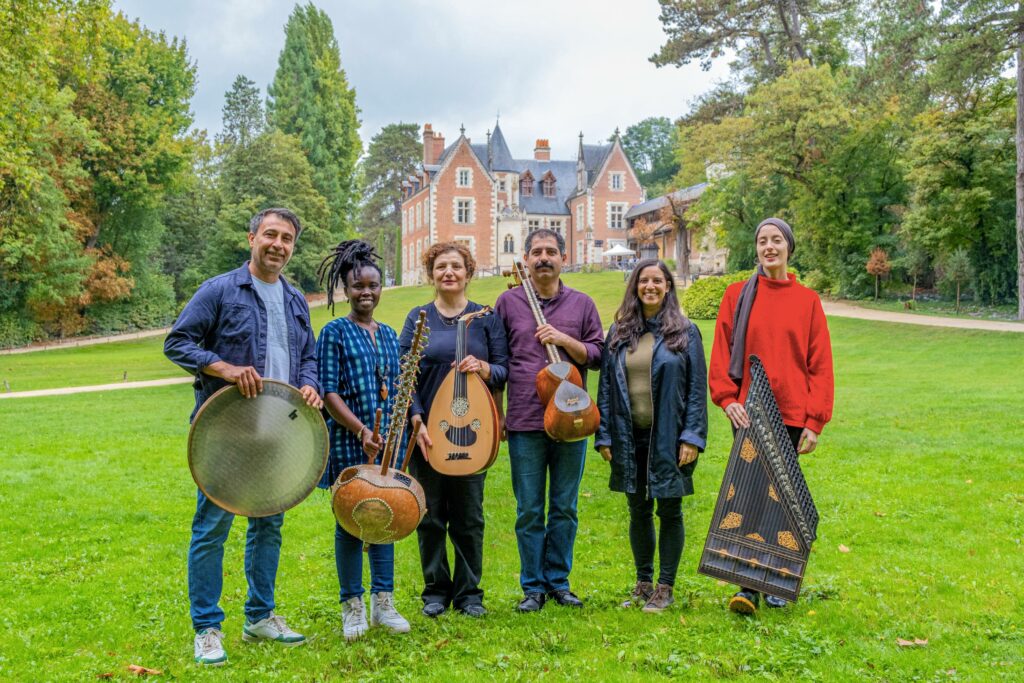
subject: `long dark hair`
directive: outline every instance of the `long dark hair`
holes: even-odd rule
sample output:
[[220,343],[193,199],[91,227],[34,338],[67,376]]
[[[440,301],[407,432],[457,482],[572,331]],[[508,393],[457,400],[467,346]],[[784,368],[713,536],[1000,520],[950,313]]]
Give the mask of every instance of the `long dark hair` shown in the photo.
[[668,290],[658,315],[660,320],[660,332],[667,347],[675,353],[686,349],[691,323],[681,310],[677,296],[674,277],[664,262],[658,259],[646,259],[639,262],[633,270],[628,280],[623,301],[615,315],[615,332],[608,345],[613,351],[626,344],[631,352],[636,349],[639,339],[647,330],[642,304],[638,291],[638,283],[641,272],[646,268],[653,266],[659,267],[667,282]]
[[383,277],[381,269],[377,263],[381,258],[370,244],[361,240],[347,240],[338,244],[323,260],[318,268],[317,273],[321,286],[327,278],[327,305],[331,307],[332,316],[334,313],[334,292],[339,283],[346,287],[348,273],[354,271],[355,277],[358,277],[363,268],[369,267],[375,269]]

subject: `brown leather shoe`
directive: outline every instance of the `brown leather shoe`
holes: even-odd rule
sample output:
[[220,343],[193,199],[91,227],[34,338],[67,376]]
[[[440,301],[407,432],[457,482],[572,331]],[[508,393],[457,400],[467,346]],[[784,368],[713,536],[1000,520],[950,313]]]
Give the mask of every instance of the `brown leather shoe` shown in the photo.
[[654,592],[654,584],[649,581],[637,581],[636,585],[630,594],[629,599],[622,603],[621,607],[625,608],[636,607],[643,607],[651,597]]
[[654,613],[662,612],[674,603],[673,588],[674,587],[659,583],[655,588],[653,593],[642,609],[643,612]]

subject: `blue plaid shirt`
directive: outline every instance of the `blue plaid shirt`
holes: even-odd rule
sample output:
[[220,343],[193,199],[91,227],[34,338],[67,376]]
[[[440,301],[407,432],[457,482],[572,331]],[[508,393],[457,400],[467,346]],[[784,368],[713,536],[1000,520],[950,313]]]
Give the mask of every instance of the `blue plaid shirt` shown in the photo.
[[[396,393],[395,384],[400,371],[400,349],[397,335],[394,329],[383,323],[379,323],[375,345],[369,332],[346,317],[340,317],[330,322],[321,330],[316,346],[320,381],[324,388],[324,394],[337,393],[351,411],[368,427],[373,427],[376,409],[380,407],[383,411],[381,434],[386,436]],[[331,449],[328,467],[319,486],[329,488],[344,469],[368,461],[359,438],[327,415],[331,441]],[[398,451],[399,466],[404,454],[408,436],[408,428]],[[381,400],[381,377],[389,388],[387,401]]]

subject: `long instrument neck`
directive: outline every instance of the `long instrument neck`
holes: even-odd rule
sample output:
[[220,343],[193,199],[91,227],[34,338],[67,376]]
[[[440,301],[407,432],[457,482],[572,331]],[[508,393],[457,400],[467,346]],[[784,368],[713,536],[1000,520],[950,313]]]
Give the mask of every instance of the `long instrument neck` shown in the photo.
[[[532,282],[528,276],[525,267],[522,267],[521,278],[522,285],[535,320],[537,327],[547,324],[541,308],[540,301]],[[544,347],[550,363],[557,363],[562,361],[557,348],[554,344],[546,343]]]
[[[468,322],[461,318],[457,322],[455,364],[456,370],[460,366],[467,353],[467,332]],[[467,390],[467,382],[466,373],[459,371],[456,372],[454,394],[455,398],[466,398]]]

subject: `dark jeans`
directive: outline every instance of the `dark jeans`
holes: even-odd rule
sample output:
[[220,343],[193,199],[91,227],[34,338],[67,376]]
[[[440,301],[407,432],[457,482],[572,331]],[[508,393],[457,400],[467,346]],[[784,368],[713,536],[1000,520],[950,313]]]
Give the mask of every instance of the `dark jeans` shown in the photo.
[[[193,519],[191,540],[188,555],[188,581],[192,626],[197,632],[207,628],[220,629],[224,614],[219,605],[223,583],[223,566],[224,544],[229,534],[235,515],[222,509],[198,490],[196,512]],[[245,573],[249,589],[244,607],[245,616],[251,624],[268,617],[275,607],[274,591],[281,545],[281,530],[284,514],[248,519],[244,560]]]
[[[482,604],[483,592],[479,587],[482,571],[484,523],[483,504],[485,473],[469,476],[449,476],[438,473],[424,460],[417,449],[410,464],[411,472],[422,487],[426,496],[427,513],[417,529],[417,535],[424,581],[424,587],[421,596],[424,603],[453,604],[457,610],[472,604]],[[450,569],[447,552],[447,539],[450,539],[454,549],[454,572]]]
[[543,593],[559,590],[569,590],[569,576],[572,567],[574,546],[578,525],[577,508],[579,487],[583,476],[587,439],[570,443],[553,441],[544,431],[509,431],[508,438],[513,489],[517,502],[517,517],[515,527],[521,564],[520,581],[523,593]]
[[654,525],[655,499],[647,499],[647,478],[650,430],[635,430],[633,435],[635,447],[634,455],[637,465],[637,493],[626,494],[630,516],[629,535],[638,581],[653,582],[655,548],[657,544],[659,559],[659,572],[658,583],[673,586],[684,546],[685,536],[680,497],[657,499],[657,514],[660,520],[660,532],[656,537]]
[[[365,591],[362,584],[364,545],[363,541],[345,531],[339,524],[335,523],[335,554],[336,566],[339,582],[339,597],[341,602],[363,595]],[[371,593],[394,592],[394,544],[371,544],[366,553],[370,563]]]

